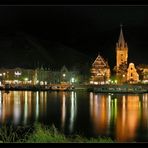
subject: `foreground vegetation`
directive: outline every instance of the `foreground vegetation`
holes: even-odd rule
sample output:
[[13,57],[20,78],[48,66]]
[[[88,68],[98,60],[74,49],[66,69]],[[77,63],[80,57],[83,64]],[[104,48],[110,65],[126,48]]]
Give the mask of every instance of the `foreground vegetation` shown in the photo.
[[0,142],[5,143],[15,142],[20,143],[74,143],[72,142],[79,143],[107,143],[114,142],[109,138],[102,138],[100,137],[96,138],[92,138],[88,139],[88,138],[77,135],[71,136],[66,136],[58,131],[57,130],[54,125],[49,128],[41,125],[42,124],[36,123],[33,128],[27,128],[19,127],[15,129],[10,126],[9,128],[5,126],[3,126],[0,130]]

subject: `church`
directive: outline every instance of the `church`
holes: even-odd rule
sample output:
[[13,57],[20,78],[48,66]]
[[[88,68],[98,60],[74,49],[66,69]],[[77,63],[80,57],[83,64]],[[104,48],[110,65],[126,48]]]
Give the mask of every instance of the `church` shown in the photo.
[[128,46],[124,39],[123,30],[122,31],[122,26],[121,24],[121,28],[118,42],[116,44],[116,64],[115,68],[114,68],[116,72],[116,76],[118,83],[122,83],[121,84],[126,82],[131,83],[135,83],[139,82],[139,74],[137,73],[137,69],[135,67],[134,63],[128,63]]
[[[114,70],[116,74],[116,83],[120,84],[127,83],[132,83],[132,84],[140,82],[139,81],[139,75],[135,66],[133,62],[132,63],[128,63],[128,46],[124,39],[123,31],[122,28],[122,24],[121,26],[120,33],[118,41],[116,44],[116,65],[114,68]],[[99,56],[97,57],[92,65],[90,72],[91,72],[90,84],[109,84],[111,80],[110,79],[111,74],[110,69],[110,68],[107,61],[105,61],[101,55],[97,55]]]

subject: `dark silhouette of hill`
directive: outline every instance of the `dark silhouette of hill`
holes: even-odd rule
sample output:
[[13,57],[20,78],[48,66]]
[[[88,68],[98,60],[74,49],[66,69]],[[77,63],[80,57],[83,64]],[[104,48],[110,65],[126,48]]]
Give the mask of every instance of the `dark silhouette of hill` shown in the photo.
[[4,31],[0,33],[0,50],[1,54],[0,63],[0,67],[10,68],[17,67],[30,68],[34,68],[43,65],[43,67],[48,67],[54,70],[61,68],[64,64],[67,68],[73,69],[72,68],[81,68],[85,67],[85,63],[89,63],[89,56],[86,55],[74,49],[61,44],[58,42],[51,41],[45,40],[41,40],[38,38],[36,38],[23,32],[18,31],[14,31],[10,30],[12,31],[7,32]]

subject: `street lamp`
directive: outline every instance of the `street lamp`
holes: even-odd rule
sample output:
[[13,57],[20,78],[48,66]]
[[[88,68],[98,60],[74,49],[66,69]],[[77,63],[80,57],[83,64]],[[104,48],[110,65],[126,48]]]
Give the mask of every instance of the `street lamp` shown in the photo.
[[115,80],[115,84],[117,84],[117,80]]
[[71,80],[72,83],[76,82],[75,81],[74,77],[72,77]]
[[24,77],[25,85],[28,80],[27,76],[25,79]]
[[64,79],[66,76],[65,72],[63,75]]
[[64,83],[65,81],[66,74],[64,73],[62,74],[63,78],[62,77],[63,81]]
[[25,81],[28,81],[28,78],[24,78]]

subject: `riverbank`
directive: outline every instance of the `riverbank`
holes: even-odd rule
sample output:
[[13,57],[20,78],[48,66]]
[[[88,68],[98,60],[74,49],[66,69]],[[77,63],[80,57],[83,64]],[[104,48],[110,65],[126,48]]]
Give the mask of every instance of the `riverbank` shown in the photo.
[[[8,127],[4,126],[0,129],[0,142],[3,143],[110,143],[114,142],[111,138],[103,137],[93,138],[89,138],[89,139],[80,135],[66,136],[57,130],[54,125],[50,127],[44,126],[39,123],[35,123],[37,124],[34,124],[34,129],[26,129],[28,130],[24,132],[26,133],[21,134],[24,136],[19,136],[20,132],[20,131],[24,131],[24,127],[20,127],[14,130],[13,130],[12,126],[11,128],[6,128]],[[30,134],[29,131],[32,131]]]
[[[100,85],[96,85],[84,84],[71,85],[71,87],[66,87],[61,85],[60,87],[57,87],[58,85],[53,84],[51,85],[26,85],[20,86],[16,85],[11,86],[11,84],[8,88],[8,86],[4,87],[5,86],[1,87],[0,86],[0,90],[4,90],[8,92],[11,91],[77,91],[81,90],[90,92],[99,93],[148,93],[148,84],[120,84],[122,85],[117,84],[113,85],[113,84]],[[56,86],[57,88],[54,88]],[[54,89],[52,89],[53,87]]]
[[148,93],[148,85],[144,84],[122,84],[118,85],[120,84],[117,84],[113,85],[90,85],[90,88],[89,86],[88,91],[96,93]]

